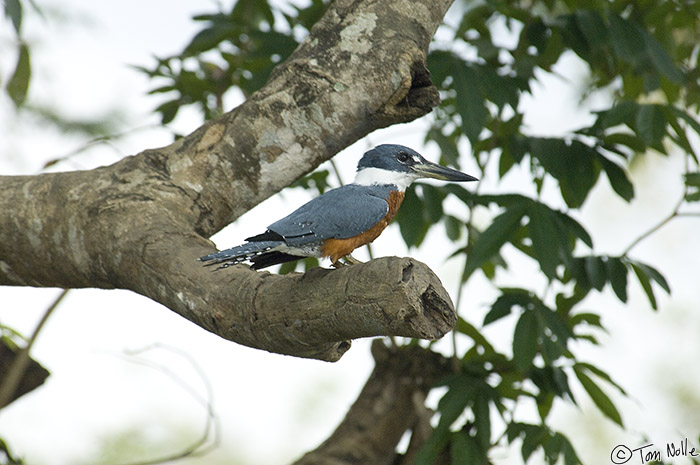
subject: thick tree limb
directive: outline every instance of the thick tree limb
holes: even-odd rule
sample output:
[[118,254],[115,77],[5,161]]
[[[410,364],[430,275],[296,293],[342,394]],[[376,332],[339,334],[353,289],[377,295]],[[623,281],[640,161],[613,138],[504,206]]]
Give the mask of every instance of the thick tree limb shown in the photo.
[[304,276],[277,277],[239,267],[216,273],[201,267],[196,258],[212,251],[208,237],[269,196],[305,174],[349,144],[380,127],[411,120],[428,112],[439,100],[425,67],[426,47],[452,0],[396,0],[392,1],[340,0],[334,2],[303,44],[274,71],[267,84],[236,109],[167,147],[146,151],[107,167],[86,171],[0,178],[0,284],[37,286],[119,288],[130,289],[158,301],[210,331],[237,342],[275,352],[334,360],[347,348],[346,339],[381,334],[436,338],[448,331],[454,323],[451,301],[434,275],[417,262],[393,259],[333,272],[318,270]]
[[376,363],[374,370],[357,399],[333,434],[316,449],[305,455],[293,465],[342,465],[359,464],[388,465],[405,462],[396,453],[397,444],[407,430],[411,430],[414,436],[409,451],[413,452],[422,445],[432,431],[429,421],[432,415],[426,412],[424,401],[427,394],[438,380],[450,373],[450,362],[439,354],[415,346],[389,350],[381,341],[375,341],[371,347]]

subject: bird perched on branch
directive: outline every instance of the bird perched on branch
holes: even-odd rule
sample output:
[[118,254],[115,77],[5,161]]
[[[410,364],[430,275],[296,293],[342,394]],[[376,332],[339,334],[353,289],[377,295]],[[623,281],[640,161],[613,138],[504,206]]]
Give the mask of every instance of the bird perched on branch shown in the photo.
[[335,267],[340,266],[342,258],[351,263],[357,261],[349,255],[354,249],[370,243],[379,236],[393,218],[402,202],[407,187],[415,180],[421,178],[433,178],[448,181],[476,181],[475,177],[428,161],[414,150],[400,145],[384,144],[367,151],[358,163],[356,176],[353,183],[328,191],[307,203],[289,215],[270,225],[264,233],[246,239],[247,243],[199,258],[207,265],[219,265],[218,269],[247,261],[254,270],[307,257],[328,257]]

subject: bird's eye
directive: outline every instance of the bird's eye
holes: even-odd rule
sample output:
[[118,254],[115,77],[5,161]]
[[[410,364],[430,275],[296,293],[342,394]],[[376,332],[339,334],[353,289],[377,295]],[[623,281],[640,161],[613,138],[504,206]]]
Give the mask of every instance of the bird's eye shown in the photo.
[[403,151],[402,151],[397,154],[397,160],[402,163],[407,163],[411,158],[409,154]]

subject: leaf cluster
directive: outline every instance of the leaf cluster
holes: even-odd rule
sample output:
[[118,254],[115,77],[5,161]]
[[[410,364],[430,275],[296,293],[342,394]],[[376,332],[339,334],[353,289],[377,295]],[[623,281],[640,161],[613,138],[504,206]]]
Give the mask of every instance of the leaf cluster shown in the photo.
[[226,93],[236,88],[246,96],[263,86],[274,67],[288,57],[324,12],[327,2],[314,0],[306,7],[290,6],[288,13],[264,1],[252,0],[238,0],[229,10],[195,16],[194,20],[203,24],[203,28],[198,32],[180,54],[164,58],[156,57],[156,64],[152,67],[135,67],[155,80],[164,84],[151,90],[150,94],[165,94],[168,99],[157,108],[163,124],[170,123],[182,107],[194,105],[207,120],[223,113],[223,98]]
[[[547,418],[555,399],[576,404],[571,385],[574,379],[602,413],[622,427],[623,419],[602,383],[626,395],[605,371],[576,357],[574,343],[598,343],[596,333],[604,330],[599,313],[580,309],[591,292],[609,288],[621,302],[628,302],[628,280],[635,279],[654,309],[658,309],[656,286],[670,294],[670,285],[657,269],[630,256],[634,244],[617,256],[596,254],[592,237],[575,216],[603,175],[617,196],[629,202],[636,192],[626,170],[633,158],[652,150],[664,155],[678,150],[686,157],[685,194],[679,205],[699,200],[698,155],[689,138],[700,134],[700,126],[694,116],[700,102],[697,73],[693,64],[700,7],[672,2],[576,2],[572,1],[494,2],[468,6],[457,25],[448,29],[452,35],[449,48],[436,47],[427,58],[434,82],[440,87],[443,100],[425,140],[439,145],[445,162],[458,166],[460,144],[469,142],[483,176],[494,163],[501,180],[517,166],[530,171],[534,197],[517,193],[482,194],[453,184],[440,189],[422,186],[408,200],[413,202],[412,211],[397,218],[407,245],[419,246],[428,229],[437,223],[454,224],[453,216],[444,215],[433,199],[454,196],[471,212],[454,232],[454,226],[445,227],[451,240],[463,243],[452,255],[464,257],[463,284],[479,272],[497,286],[500,269],[506,269],[517,252],[534,261],[547,284],[544,293],[525,288],[501,288],[480,326],[461,318],[456,331],[472,340],[473,347],[460,357],[461,371],[445,382],[448,389],[438,406],[440,420],[418,463],[430,464],[440,451],[450,450],[453,463],[489,463],[490,448],[520,441],[523,462],[539,449],[548,463],[581,463],[567,437],[548,426]],[[560,137],[540,137],[527,134],[521,102],[542,73],[551,73],[566,53],[574,53],[587,64],[591,75],[589,94],[604,89],[612,95],[609,108],[595,113],[592,124]],[[499,353],[487,339],[484,329],[497,323],[513,325],[511,352]],[[529,398],[538,407],[539,423],[524,423],[516,412]],[[554,208],[541,197],[546,183],[556,183],[565,209]],[[502,46],[492,32],[504,26],[517,40],[514,46]],[[494,216],[484,229],[472,220],[478,209]],[[437,214],[432,219],[415,211]]]

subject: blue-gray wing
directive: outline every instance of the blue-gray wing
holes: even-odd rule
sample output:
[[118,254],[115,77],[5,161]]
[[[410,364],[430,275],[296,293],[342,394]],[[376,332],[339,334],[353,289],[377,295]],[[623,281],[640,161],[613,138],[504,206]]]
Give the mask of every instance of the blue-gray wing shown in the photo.
[[286,217],[270,225],[269,230],[282,236],[289,245],[307,244],[330,238],[336,238],[341,239],[355,236],[369,229],[386,216],[389,207],[387,200],[393,186],[361,186],[351,184],[329,191],[307,203]]

